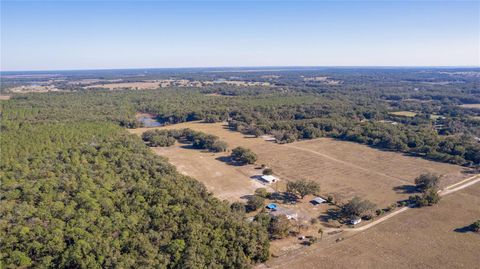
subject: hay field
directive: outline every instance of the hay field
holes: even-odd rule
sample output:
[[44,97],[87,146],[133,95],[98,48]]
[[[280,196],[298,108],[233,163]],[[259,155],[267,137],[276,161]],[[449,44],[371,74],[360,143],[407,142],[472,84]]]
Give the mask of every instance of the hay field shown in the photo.
[[245,195],[252,195],[257,188],[264,187],[272,191],[268,186],[264,185],[259,181],[252,177],[261,174],[261,170],[255,169],[253,165],[239,166],[233,166],[216,159],[228,155],[225,153],[214,153],[193,149],[188,146],[177,143],[176,145],[166,148],[157,147],[153,149],[155,153],[168,158],[170,163],[176,166],[179,172],[185,175],[191,176],[203,183],[207,188],[211,192],[218,198],[227,200],[231,202],[243,200]]
[[[304,179],[315,180],[321,184],[321,194],[333,194],[336,199],[342,201],[358,196],[368,199],[382,207],[386,206],[396,201],[407,198],[410,194],[403,192],[399,187],[413,184],[414,178],[422,173],[429,172],[445,175],[442,180],[442,185],[450,184],[467,176],[460,172],[465,169],[459,166],[429,161],[392,152],[381,151],[364,145],[326,138],[308,140],[282,145],[268,142],[261,138],[248,137],[240,133],[228,130],[224,124],[220,123],[211,124],[196,122],[190,122],[160,127],[168,129],[190,128],[218,136],[229,144],[230,149],[238,146],[242,146],[252,149],[258,156],[257,164],[265,164],[273,169],[274,173],[284,182],[288,180]],[[224,184],[223,191],[231,190],[237,192],[239,187],[235,176],[215,181],[211,180],[216,172],[225,173],[226,169],[218,170],[218,164],[226,166],[228,170],[237,169],[239,173],[245,174],[241,183],[245,185],[251,183],[251,172],[245,172],[246,167],[235,167],[225,164],[218,160],[218,156],[207,157],[210,153],[201,153],[195,150],[187,149],[180,149],[179,145],[156,152],[170,158],[171,162],[202,182],[211,189],[215,189],[217,185]],[[203,154],[202,166],[201,171],[194,172],[198,169],[199,154]],[[130,132],[140,134],[148,128],[139,128]],[[222,195],[217,186],[216,195]],[[209,168],[211,172],[202,172]],[[252,173],[262,173],[257,170]],[[252,194],[247,192],[243,194]]]
[[464,105],[460,105],[460,107],[465,108],[471,108],[480,109],[480,104],[462,104]]
[[104,83],[91,85],[84,87],[87,88],[105,88],[110,90],[123,89],[145,90],[146,89],[156,89],[160,87],[159,84],[161,83],[158,81],[141,81],[139,82],[128,82],[108,83]]
[[389,112],[389,114],[397,116],[411,117],[415,117],[417,114],[417,113],[409,111],[397,111],[395,112]]
[[258,267],[279,268],[320,268],[343,268],[477,268],[480,263],[480,255],[478,255],[478,249],[480,245],[480,235],[461,229],[480,218],[480,184],[478,183],[460,191],[444,197],[437,206],[409,210],[390,219],[366,231],[359,233],[340,242],[325,246],[319,245],[305,251],[271,260],[264,265]]

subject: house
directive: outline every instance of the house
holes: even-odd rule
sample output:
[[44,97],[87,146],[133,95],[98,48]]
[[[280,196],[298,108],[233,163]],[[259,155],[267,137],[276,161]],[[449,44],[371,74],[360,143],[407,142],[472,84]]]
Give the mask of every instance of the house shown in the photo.
[[356,225],[360,223],[362,220],[360,217],[357,217],[350,219],[349,223],[352,225]]
[[276,210],[277,209],[277,205],[273,203],[271,203],[267,205],[266,208],[272,210]]
[[272,175],[263,175],[259,178],[265,182],[269,183],[273,183],[277,181],[279,179]]
[[326,200],[320,197],[316,197],[310,202],[315,205],[321,204],[326,202]]

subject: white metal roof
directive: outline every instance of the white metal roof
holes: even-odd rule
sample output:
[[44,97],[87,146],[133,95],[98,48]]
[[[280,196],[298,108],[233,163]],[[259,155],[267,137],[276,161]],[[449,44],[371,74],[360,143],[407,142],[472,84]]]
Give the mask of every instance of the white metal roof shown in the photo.
[[264,180],[268,182],[272,182],[278,179],[274,176],[272,175],[262,175],[262,180]]
[[320,197],[316,197],[312,200],[318,203],[322,203],[326,202],[326,200]]

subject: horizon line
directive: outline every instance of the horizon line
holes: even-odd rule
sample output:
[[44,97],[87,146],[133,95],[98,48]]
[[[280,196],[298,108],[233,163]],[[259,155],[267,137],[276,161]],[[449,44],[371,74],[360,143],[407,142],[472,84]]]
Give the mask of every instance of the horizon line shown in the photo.
[[[241,69],[250,68],[254,69],[275,68],[480,68],[480,65],[350,65],[282,65],[267,65],[263,66],[199,66],[165,67],[141,67],[111,68],[78,68],[56,69],[46,69],[14,70],[0,70],[0,73],[27,72],[54,72],[77,71],[105,71],[128,70],[138,70],[181,69]],[[288,71],[286,70],[277,70],[280,71]]]

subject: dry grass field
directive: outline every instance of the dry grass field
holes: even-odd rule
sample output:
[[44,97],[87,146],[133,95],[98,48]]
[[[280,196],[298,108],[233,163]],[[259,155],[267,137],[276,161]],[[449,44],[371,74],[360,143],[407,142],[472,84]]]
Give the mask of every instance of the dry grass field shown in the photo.
[[397,116],[411,117],[415,117],[417,114],[417,113],[409,111],[397,111],[395,112],[390,112],[389,114]]
[[119,89],[131,89],[138,90],[151,89],[155,89],[159,88],[159,81],[142,81],[140,82],[129,82],[109,83],[105,83],[86,86],[85,88],[104,88],[112,90]]
[[[429,161],[392,152],[382,151],[363,145],[326,138],[304,141],[281,145],[266,141],[261,138],[248,137],[236,132],[230,131],[221,123],[209,124],[197,122],[190,122],[160,127],[168,129],[190,128],[219,136],[223,140],[228,143],[230,148],[242,146],[252,149],[258,156],[257,164],[265,164],[273,169],[274,173],[284,182],[288,180],[305,179],[314,180],[320,183],[322,194],[333,194],[336,199],[342,201],[358,196],[368,199],[380,206],[384,207],[399,200],[407,198],[410,194],[404,192],[403,187],[413,184],[414,178],[422,173],[429,172],[444,175],[442,179],[442,186],[451,184],[467,176],[462,174],[463,168],[459,166]],[[220,197],[229,199],[238,198],[243,195],[252,193],[256,186],[251,185],[259,183],[250,176],[261,174],[261,170],[255,170],[251,166],[243,167],[237,167],[226,164],[218,160],[218,154],[206,153],[176,145],[172,147],[163,149],[156,149],[157,153],[167,157],[183,172],[192,176],[203,182],[207,187]],[[148,129],[140,128],[130,132],[139,134]]]
[[353,235],[338,243],[325,244],[321,243],[307,250],[275,259],[259,267],[284,268],[438,268],[477,268],[480,263],[480,256],[478,252],[480,244],[480,235],[467,231],[463,228],[480,218],[480,185],[478,183],[462,190],[444,197],[437,206],[409,210],[390,219],[366,231]]
[[7,95],[0,95],[0,100],[8,100],[12,97],[11,96]]
[[480,109],[480,104],[464,104],[459,107],[468,108],[473,108]]
[[162,148],[160,147],[154,148],[155,153],[168,158],[170,163],[176,166],[178,171],[186,175],[191,176],[205,184],[208,190],[214,193],[217,198],[228,200],[232,202],[241,200],[246,195],[253,194],[257,188],[265,187],[269,188],[251,177],[262,173],[251,165],[243,166],[233,166],[221,161],[216,158],[225,157],[226,153],[213,153],[192,149],[188,146],[176,143],[176,145],[168,148]]

